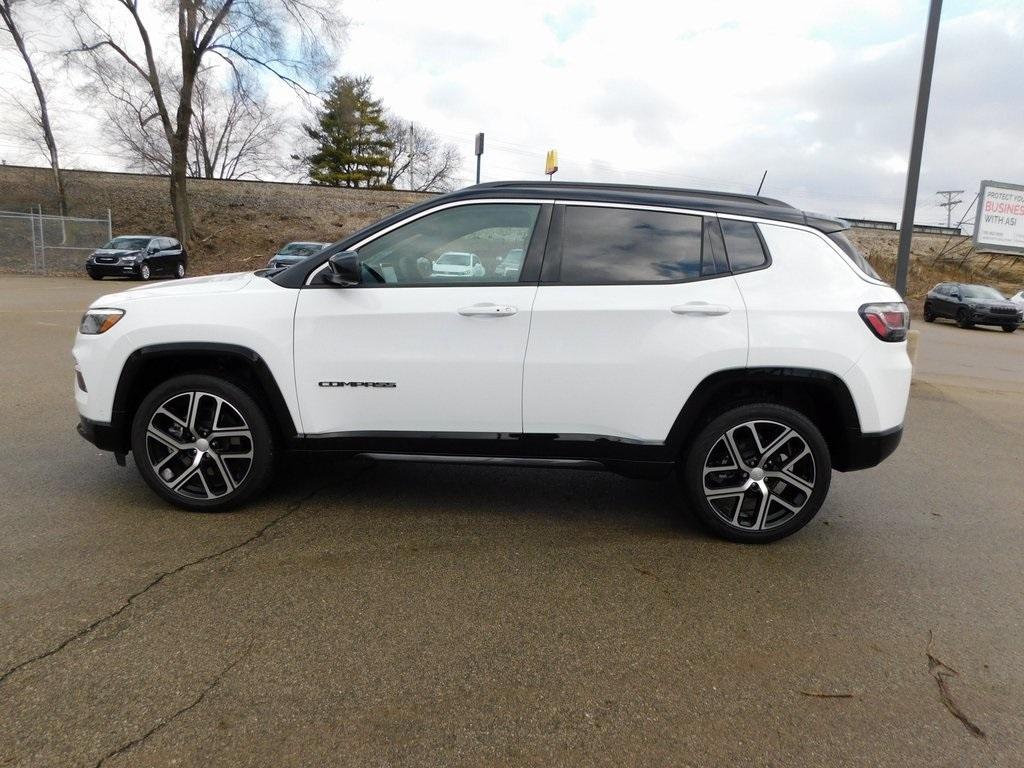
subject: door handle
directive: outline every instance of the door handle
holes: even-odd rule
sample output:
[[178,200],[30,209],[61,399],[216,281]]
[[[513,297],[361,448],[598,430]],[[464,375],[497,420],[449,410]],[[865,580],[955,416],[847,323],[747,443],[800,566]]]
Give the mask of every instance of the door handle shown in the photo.
[[514,315],[518,312],[518,308],[513,305],[501,305],[490,303],[481,303],[464,307],[458,309],[459,314],[465,316],[509,316]]
[[732,310],[728,305],[715,304],[699,301],[695,301],[684,304],[671,306],[671,312],[680,315],[692,315],[719,316],[727,314]]

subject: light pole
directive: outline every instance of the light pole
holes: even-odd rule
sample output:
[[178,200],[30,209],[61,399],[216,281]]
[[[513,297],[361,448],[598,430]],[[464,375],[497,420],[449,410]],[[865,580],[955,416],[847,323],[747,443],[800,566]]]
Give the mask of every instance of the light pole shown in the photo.
[[902,296],[906,297],[910,249],[918,188],[923,145],[938,32],[942,0],[931,0],[925,38],[922,64],[905,195],[901,221],[896,271],[896,289]]
[[484,151],[484,133],[481,132],[476,135],[475,142],[476,168],[476,184],[480,184],[481,164],[481,157]]

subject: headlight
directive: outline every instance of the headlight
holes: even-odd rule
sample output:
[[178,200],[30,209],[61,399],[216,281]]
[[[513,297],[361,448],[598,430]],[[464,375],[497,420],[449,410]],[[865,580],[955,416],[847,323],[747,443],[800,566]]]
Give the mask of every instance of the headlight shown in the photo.
[[125,314],[125,310],[113,308],[94,308],[88,310],[83,316],[80,324],[79,333],[86,335],[95,335],[104,333],[114,326]]
[[138,256],[134,255],[127,255],[122,257],[122,261],[127,262],[135,262]]

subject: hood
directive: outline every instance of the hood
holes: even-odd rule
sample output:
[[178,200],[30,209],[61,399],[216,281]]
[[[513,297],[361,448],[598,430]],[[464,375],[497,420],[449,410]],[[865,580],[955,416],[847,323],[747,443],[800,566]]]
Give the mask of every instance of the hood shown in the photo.
[[117,293],[105,295],[93,302],[92,306],[118,307],[131,302],[151,298],[223,294],[241,290],[257,277],[251,272],[240,272],[175,280],[159,283],[146,284]]

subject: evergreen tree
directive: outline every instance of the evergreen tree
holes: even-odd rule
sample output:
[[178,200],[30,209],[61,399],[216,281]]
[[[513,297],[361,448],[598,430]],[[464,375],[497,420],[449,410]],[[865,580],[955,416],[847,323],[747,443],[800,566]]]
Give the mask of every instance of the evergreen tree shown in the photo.
[[303,130],[317,143],[317,149],[305,159],[312,184],[329,186],[387,188],[387,170],[392,142],[388,137],[384,109],[380,101],[373,98],[371,92],[371,77],[358,78],[345,76],[334,78],[322,109],[317,114],[318,125],[304,125]]

